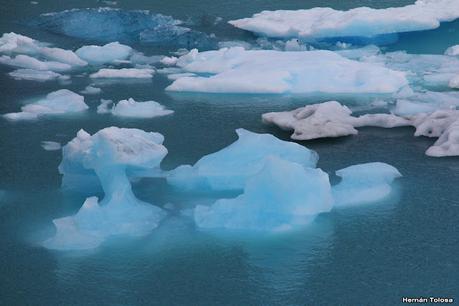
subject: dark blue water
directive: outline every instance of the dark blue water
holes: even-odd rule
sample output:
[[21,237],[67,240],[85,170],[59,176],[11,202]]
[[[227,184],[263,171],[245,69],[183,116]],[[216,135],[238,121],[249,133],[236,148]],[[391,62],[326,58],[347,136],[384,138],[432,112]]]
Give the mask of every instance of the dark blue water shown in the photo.
[[[39,146],[42,139],[66,143],[82,128],[91,133],[108,126],[132,127],[163,133],[169,153],[162,165],[165,170],[181,164],[194,162],[204,155],[225,147],[236,139],[235,129],[241,127],[258,132],[269,132],[282,139],[289,140],[289,134],[263,125],[259,117],[264,112],[290,109],[308,103],[326,101],[327,97],[317,98],[252,95],[201,95],[170,94],[163,91],[170,81],[158,74],[151,83],[128,82],[105,85],[101,97],[93,96],[86,99],[91,111],[74,117],[45,118],[32,122],[11,122],[0,120],[0,190],[7,191],[0,203],[0,305],[398,305],[403,296],[443,296],[459,299],[459,167],[458,158],[429,158],[423,154],[434,140],[413,137],[413,128],[400,128],[388,130],[372,128],[361,129],[359,135],[337,139],[301,142],[320,154],[319,167],[330,173],[351,164],[380,161],[395,165],[404,176],[397,183],[395,196],[380,204],[341,210],[319,216],[315,223],[301,231],[272,237],[237,237],[199,231],[187,218],[172,216],[149,236],[138,239],[114,238],[96,250],[85,252],[55,252],[41,247],[40,242],[54,234],[52,219],[76,213],[87,195],[61,191],[57,167],[61,159],[60,151],[46,152]],[[199,30],[215,34],[222,39],[252,39],[251,35],[222,24],[213,27],[201,21],[213,15],[225,20],[247,16],[265,9],[298,9],[324,5],[323,1],[146,1],[119,1],[119,7],[130,9],[148,9],[184,20],[191,19]],[[2,0],[0,4],[0,33],[14,31],[67,48],[82,46],[84,41],[43,32],[19,22],[46,12],[79,7],[95,7],[103,5],[94,1],[41,1],[37,6],[25,1]],[[98,115],[94,112],[100,97],[118,101],[130,97],[138,101],[155,100],[174,110],[175,115],[145,120],[130,120]],[[388,48],[423,53],[442,53],[446,47],[459,42],[459,22],[452,22],[432,32],[402,34],[399,42]],[[0,65],[0,113],[15,112],[25,100],[62,88],[61,84],[14,81],[7,76],[8,68]],[[162,180],[144,179],[134,184],[134,191],[139,198],[161,206],[167,203],[189,206],[208,200],[199,195],[181,194],[171,191]],[[336,1],[326,3],[334,8],[348,8],[365,5],[383,7],[407,4],[413,1],[390,0],[380,1]],[[74,78],[66,88],[77,92],[89,84],[86,78]],[[134,46],[149,54],[158,53],[157,49],[144,46]],[[364,98],[357,100],[348,98],[342,101],[350,105],[364,103]]]

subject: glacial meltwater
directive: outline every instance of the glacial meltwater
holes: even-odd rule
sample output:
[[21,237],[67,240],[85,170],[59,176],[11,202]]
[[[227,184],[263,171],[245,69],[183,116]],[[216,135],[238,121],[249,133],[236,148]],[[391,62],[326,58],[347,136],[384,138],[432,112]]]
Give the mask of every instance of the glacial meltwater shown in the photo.
[[[197,1],[97,0],[0,0],[0,257],[0,305],[399,305],[406,298],[435,297],[459,300],[459,111],[459,49],[449,48],[459,44],[459,4],[453,0],[375,0]],[[342,106],[306,109],[298,116],[283,112],[329,101],[338,101]],[[366,6],[379,10],[343,15],[335,10],[344,11]],[[292,12],[305,9],[311,25]],[[255,14],[277,10],[289,10],[276,16]],[[315,7],[329,7],[330,21]],[[276,112],[276,120],[262,120],[262,114]],[[358,117],[367,114],[387,114],[382,116]]]

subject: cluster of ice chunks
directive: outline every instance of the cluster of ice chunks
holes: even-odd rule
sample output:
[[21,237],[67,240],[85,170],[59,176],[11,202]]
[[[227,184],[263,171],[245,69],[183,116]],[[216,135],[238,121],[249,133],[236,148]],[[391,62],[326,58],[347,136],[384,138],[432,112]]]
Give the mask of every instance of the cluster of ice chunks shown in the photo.
[[83,9],[75,9],[52,13],[43,14],[28,23],[31,25],[42,28],[51,32],[93,41],[108,42],[117,41],[129,43],[137,42],[165,46],[170,46],[178,48],[191,48],[212,49],[216,44],[216,40],[212,37],[201,32],[195,31],[180,25],[182,22],[171,17],[160,14],[155,14],[145,10],[124,10],[113,8],[87,8]]
[[[186,166],[186,176],[182,166],[166,175],[168,182],[178,188],[199,191],[206,188],[212,191],[227,190],[238,190],[242,192],[238,197],[230,199],[220,199],[210,206],[197,205],[193,210],[193,219],[198,227],[209,229],[223,229],[264,232],[275,232],[291,230],[311,222],[318,214],[330,211],[337,202],[341,206],[378,201],[390,194],[392,181],[401,175],[396,169],[384,163],[373,163],[354,166],[336,172],[344,179],[337,185],[331,187],[328,174],[315,167],[319,156],[314,152],[297,144],[280,140],[271,135],[253,133],[239,128],[239,140],[218,152],[205,156],[192,167]],[[141,170],[159,169],[161,161],[168,152],[162,144],[164,138],[159,133],[148,133],[141,130],[110,127],[91,135],[81,130],[75,138],[63,147],[63,160],[58,170],[65,175],[93,171],[102,185],[105,195],[100,204],[95,196],[87,199],[76,215],[53,220],[57,230],[56,235],[43,243],[46,247],[64,250],[95,248],[108,238],[115,235],[137,236],[146,234],[157,227],[166,214],[161,208],[139,201],[133,194],[127,173],[128,169]],[[342,199],[352,199],[347,202]]]

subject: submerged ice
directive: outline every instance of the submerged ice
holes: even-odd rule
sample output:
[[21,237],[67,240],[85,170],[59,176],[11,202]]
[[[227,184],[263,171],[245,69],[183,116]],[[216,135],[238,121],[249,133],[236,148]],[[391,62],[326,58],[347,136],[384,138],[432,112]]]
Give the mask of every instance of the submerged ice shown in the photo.
[[161,161],[167,154],[167,150],[162,144],[164,137],[158,133],[146,132],[141,130],[110,127],[91,135],[82,130],[78,132],[77,136],[63,148],[63,160],[59,168],[62,174],[76,172],[82,169],[89,169],[95,172],[102,186],[105,195],[103,200],[99,202],[97,197],[87,198],[83,205],[75,215],[53,220],[56,227],[56,235],[44,242],[45,246],[53,249],[70,250],[95,248],[108,238],[115,235],[144,236],[158,226],[165,214],[162,209],[137,199],[133,193],[126,171],[130,169],[153,169],[158,168]]

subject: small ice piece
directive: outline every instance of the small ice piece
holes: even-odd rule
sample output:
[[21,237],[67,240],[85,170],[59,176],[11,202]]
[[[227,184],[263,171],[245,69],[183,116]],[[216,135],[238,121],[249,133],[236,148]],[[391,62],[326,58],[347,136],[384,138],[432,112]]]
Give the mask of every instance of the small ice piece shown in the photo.
[[41,144],[42,148],[47,151],[56,151],[61,149],[61,144],[57,142],[49,141],[42,141]]
[[198,227],[208,229],[216,229],[221,228],[235,230],[246,230],[272,232],[287,231],[311,222],[318,214],[330,211],[333,203],[328,175],[319,169],[306,168],[302,165],[275,157],[268,157],[259,171],[247,179],[243,194],[233,199],[220,199],[210,206],[198,205],[194,210],[194,219]]
[[104,114],[111,113],[111,110],[110,105],[114,102],[111,100],[101,99],[101,101],[100,105],[98,105],[97,109],[97,113],[100,114]]
[[196,77],[180,77],[165,89],[171,91],[229,93],[305,94],[310,93],[359,94],[367,93],[388,94],[395,93],[408,84],[405,73],[388,69],[378,64],[360,62],[348,59],[334,52],[324,50],[288,52],[271,50],[246,50],[240,47],[233,47],[213,51],[199,52],[195,49],[178,59],[177,64],[185,72],[196,73]]
[[92,95],[96,95],[101,93],[103,91],[100,88],[91,86],[92,85],[88,85],[84,90],[80,91],[81,94]]
[[457,156],[459,156],[459,115],[458,119],[453,122],[440,136],[436,142],[426,151],[426,155],[434,157]]
[[104,191],[105,197],[100,203],[96,197],[87,198],[83,205],[75,215],[53,220],[56,227],[56,235],[44,242],[45,247],[53,249],[68,250],[89,249],[98,247],[106,238],[116,235],[141,236],[145,235],[158,226],[165,215],[164,211],[157,207],[139,200],[134,195],[126,173],[130,169],[151,169],[158,168],[161,161],[167,154],[167,150],[162,144],[164,138],[161,134],[148,132],[142,130],[111,127],[99,131],[92,136],[83,130],[79,131],[76,137],[63,148],[63,160],[59,168],[60,172],[66,174],[85,169],[90,169],[95,171]]
[[267,156],[276,156],[285,160],[297,163],[304,167],[315,167],[318,160],[317,153],[298,144],[281,140],[269,134],[259,134],[248,131],[244,129],[237,129],[238,140],[217,152],[205,156],[196,162],[194,166],[186,165],[181,166],[170,172],[167,177],[168,184],[187,190],[242,190],[248,178],[260,171],[264,167],[265,161]]
[[27,69],[39,70],[48,71],[57,71],[59,72],[71,70],[71,66],[67,64],[51,61],[47,62],[38,60],[30,56],[26,55],[18,55],[13,58],[9,56],[4,55],[0,57],[0,64]]
[[152,78],[154,73],[154,69],[144,68],[145,69],[131,68],[113,69],[107,68],[103,68],[97,72],[90,75],[91,78],[138,78],[143,79],[148,78]]
[[88,106],[84,101],[84,97],[66,89],[62,89],[48,94],[45,98],[41,99],[36,102],[21,107],[22,112],[5,114],[3,115],[6,119],[13,120],[27,120],[36,119],[40,116],[47,115],[54,115],[81,112],[87,110]]
[[164,65],[169,66],[175,65],[177,62],[178,58],[173,56],[171,57],[164,56],[166,57],[162,58],[160,62]]
[[74,52],[82,59],[93,65],[100,65],[113,63],[117,61],[124,60],[128,59],[132,52],[132,48],[126,45],[121,44],[118,42],[113,42],[102,46],[98,46],[94,45],[84,46]]
[[165,108],[164,106],[157,102],[153,101],[137,102],[134,99],[130,98],[127,100],[121,100],[111,109],[111,113],[116,116],[124,117],[143,118],[151,118],[168,115],[174,112]]
[[18,69],[8,73],[11,77],[17,80],[21,80],[40,81],[40,82],[59,79],[57,80],[64,80],[69,79],[69,76],[65,76],[61,74],[51,71],[41,71],[30,69]]
[[35,5],[39,4],[39,2],[35,1],[31,1],[30,4]]
[[455,0],[419,0],[414,4],[401,7],[395,7],[380,9],[365,7],[354,8],[347,11],[336,10],[326,7],[317,7],[313,9],[265,11],[253,15],[252,17],[229,21],[234,26],[266,37],[283,38],[298,38],[310,40],[318,40],[332,38],[336,39],[361,37],[368,38],[404,32],[428,30],[438,28],[441,22],[448,22],[459,18],[459,3]]
[[372,163],[360,164],[352,166],[336,171],[336,175],[342,178],[342,181],[338,184],[332,187],[332,191],[335,205],[337,207],[350,206],[377,202],[382,200],[390,194],[392,190],[391,183],[397,178],[402,176],[396,168],[387,164],[379,162],[374,162]]
[[459,45],[455,45],[450,47],[445,51],[445,55],[452,56],[459,56]]
[[449,87],[457,89],[459,89],[459,75],[454,77],[449,81]]

